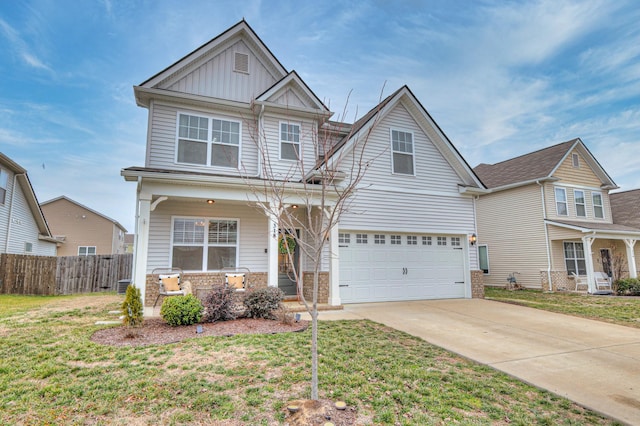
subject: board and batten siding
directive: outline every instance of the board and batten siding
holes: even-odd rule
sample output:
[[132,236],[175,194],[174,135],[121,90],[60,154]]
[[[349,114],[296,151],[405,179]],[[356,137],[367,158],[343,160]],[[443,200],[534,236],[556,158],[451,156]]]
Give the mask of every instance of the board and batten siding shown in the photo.
[[548,267],[547,251],[545,237],[541,190],[539,185],[534,184],[526,186],[498,192],[481,196],[477,201],[478,244],[488,245],[489,261],[489,274],[484,274],[484,282],[488,285],[503,286],[507,285],[507,277],[513,272],[519,272],[516,276],[518,283],[527,287],[540,288],[540,271],[546,271]]
[[[21,186],[18,184],[12,188],[12,193],[7,192],[7,197],[8,203],[4,204],[6,208],[12,203],[11,211],[9,235],[6,253],[16,254],[27,254],[47,256],[56,256],[56,243],[44,241],[38,239],[40,233],[38,225],[28,204]],[[32,252],[25,253],[25,243],[32,243]]]
[[[256,175],[258,171],[258,149],[250,129],[256,127],[248,124],[247,119],[254,119],[252,114],[248,109],[246,117],[224,113],[219,113],[214,110],[203,110],[177,107],[155,102],[150,110],[151,120],[150,138],[147,156],[147,167],[194,172],[225,174],[239,176]],[[224,167],[185,164],[176,162],[177,138],[177,125],[179,113],[191,114],[214,118],[236,121],[241,123],[240,168],[236,169]]]
[[[198,95],[249,103],[253,99],[273,85],[278,80],[264,66],[261,61],[247,45],[241,39],[213,57],[188,74],[168,86],[162,85],[161,87],[169,90]],[[249,55],[249,73],[234,71],[235,52]]]
[[150,217],[147,273],[151,273],[154,268],[171,267],[171,229],[173,217],[223,218],[239,220],[239,254],[238,267],[247,267],[252,272],[266,272],[268,264],[268,254],[264,252],[268,245],[268,235],[269,229],[267,217],[255,207],[240,203],[231,203],[217,202],[211,206],[201,201],[173,201],[169,200],[159,204]]
[[[341,216],[339,227],[346,230],[381,231],[427,234],[468,235],[475,232],[474,201],[471,197],[459,195],[458,184],[463,184],[462,180],[419,126],[404,106],[399,104],[379,121],[366,142],[366,150],[365,161],[375,158],[365,174],[353,199],[349,201],[347,211]],[[392,173],[391,129],[413,133],[415,164],[415,176]],[[351,172],[353,153],[345,156],[338,169],[347,173]],[[477,250],[469,250],[471,269],[477,269]]]

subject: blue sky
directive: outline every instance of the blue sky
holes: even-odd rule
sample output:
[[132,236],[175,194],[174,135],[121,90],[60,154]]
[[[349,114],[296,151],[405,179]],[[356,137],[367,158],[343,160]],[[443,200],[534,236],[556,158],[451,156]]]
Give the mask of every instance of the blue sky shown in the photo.
[[57,0],[0,1],[0,150],[26,168],[40,202],[65,195],[116,220],[132,232],[134,227],[135,184],[125,183],[119,169],[144,165],[147,111],[135,105],[132,88],[244,18],[288,70],[296,70],[316,94],[336,112],[341,112],[350,91],[347,118],[351,121],[378,103],[383,86],[385,96],[406,83],[470,164],[494,163],[579,136],[622,190],[640,188],[640,4],[634,0],[465,1],[437,0],[318,2],[281,1]]

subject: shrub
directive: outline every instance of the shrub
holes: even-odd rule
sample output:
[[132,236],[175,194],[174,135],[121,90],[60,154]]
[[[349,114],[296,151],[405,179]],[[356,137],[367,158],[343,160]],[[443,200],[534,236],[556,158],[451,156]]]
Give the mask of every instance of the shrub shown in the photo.
[[189,325],[197,323],[201,320],[203,308],[202,303],[193,294],[183,296],[176,296],[166,297],[162,304],[160,313],[162,317],[170,326]]
[[135,286],[130,284],[127,288],[124,300],[121,309],[123,317],[123,322],[125,326],[132,327],[136,327],[143,324],[143,306],[141,296],[140,289]]
[[627,279],[622,279],[615,282],[616,294],[620,296],[640,296],[640,280],[636,278],[625,278]]
[[268,287],[255,290],[247,294],[244,299],[243,303],[247,310],[245,315],[250,318],[254,318],[275,319],[274,311],[278,309],[284,297],[284,293],[279,288],[273,287]]
[[237,317],[237,313],[235,307],[234,295],[236,293],[234,289],[222,286],[215,286],[205,298],[203,303],[204,309],[204,320],[208,322],[224,321],[236,319]]

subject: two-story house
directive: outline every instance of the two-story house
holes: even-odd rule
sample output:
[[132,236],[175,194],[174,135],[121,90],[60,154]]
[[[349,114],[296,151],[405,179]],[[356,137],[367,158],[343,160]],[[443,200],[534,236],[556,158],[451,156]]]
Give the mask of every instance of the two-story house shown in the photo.
[[65,196],[61,196],[44,202],[40,206],[46,218],[52,233],[56,239],[65,242],[58,250],[58,256],[75,256],[121,254],[125,253],[125,239],[126,229],[119,223],[103,214]]
[[[314,180],[313,165],[330,165],[344,178],[330,182],[338,192],[357,164],[368,169],[349,208],[328,236],[328,248],[320,266],[320,302],[336,305],[352,302],[471,297],[483,293],[475,248],[469,238],[476,233],[474,195],[485,190],[479,179],[407,86],[400,88],[353,124],[328,121],[332,114],[295,71],[288,71],[244,20],[134,88],[137,105],[148,109],[147,155],[144,166],[122,169],[124,180],[137,183],[137,208],[133,282],[140,287],[146,307],[152,304],[157,293],[157,278],[153,273],[157,268],[178,267],[195,287],[223,282],[223,272],[234,268],[251,271],[252,285],[280,287],[286,292],[301,285],[307,286],[313,270],[310,259],[296,254],[304,283],[293,283],[278,245],[285,234],[294,231],[306,240],[301,230],[278,230],[278,219],[258,206],[276,202],[256,189],[272,178],[287,181],[283,195],[288,201],[277,208],[297,209],[297,214],[320,215],[320,200],[313,197],[322,185]],[[331,141],[328,145],[318,144],[319,139]],[[330,195],[326,201],[331,209]]]
[[579,138],[495,164],[480,164],[474,170],[490,191],[477,199],[478,243],[480,266],[484,273],[484,281],[486,285],[505,286],[510,275],[515,272],[516,281],[523,286],[551,291],[558,289],[577,289],[573,276],[586,277],[589,292],[596,292],[594,272],[612,273],[612,255],[621,253],[628,266],[628,275],[636,277],[638,266],[634,248],[640,236],[640,229],[613,222],[609,191],[618,187]]
[[5,155],[0,152],[0,253],[52,256],[56,256],[58,242],[52,236],[43,214],[40,208],[34,191],[25,169]]

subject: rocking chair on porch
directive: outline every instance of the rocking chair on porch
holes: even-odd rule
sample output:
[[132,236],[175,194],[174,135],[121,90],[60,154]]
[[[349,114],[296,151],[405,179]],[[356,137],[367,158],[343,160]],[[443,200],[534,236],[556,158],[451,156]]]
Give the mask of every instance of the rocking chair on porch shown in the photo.
[[186,293],[181,284],[181,280],[183,273],[182,269],[178,268],[157,268],[152,271],[152,275],[158,275],[158,295],[155,300],[153,307],[155,307],[160,296],[172,296],[185,295]]
[[[571,272],[571,274],[575,284],[575,289],[572,291],[579,292],[588,292],[589,288],[588,282],[586,276],[580,276],[575,273],[576,272]],[[579,288],[584,286],[584,289]]]

